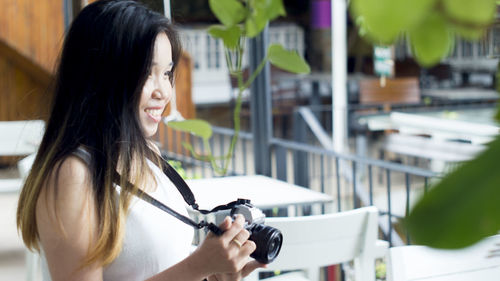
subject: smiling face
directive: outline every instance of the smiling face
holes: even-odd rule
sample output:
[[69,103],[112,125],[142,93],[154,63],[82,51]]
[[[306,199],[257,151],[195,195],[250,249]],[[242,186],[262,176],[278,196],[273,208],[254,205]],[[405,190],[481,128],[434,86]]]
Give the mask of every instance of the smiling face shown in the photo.
[[172,69],[173,65],[172,56],[172,48],[169,40],[166,34],[162,32],[156,38],[154,48],[153,58],[149,75],[142,90],[139,106],[139,117],[142,129],[145,137],[150,137],[155,134],[161,121],[163,111],[171,99],[172,95],[172,85],[170,81],[172,76]]

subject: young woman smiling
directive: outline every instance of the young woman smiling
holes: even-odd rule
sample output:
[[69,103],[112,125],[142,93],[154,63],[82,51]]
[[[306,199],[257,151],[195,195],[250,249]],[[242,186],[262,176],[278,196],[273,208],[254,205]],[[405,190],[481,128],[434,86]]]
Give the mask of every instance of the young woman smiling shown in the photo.
[[[239,280],[261,265],[248,257],[255,249],[255,243],[248,240],[249,234],[243,227],[243,217],[237,217],[233,222],[227,217],[220,227],[225,231],[221,236],[209,234],[197,249],[190,254],[193,231],[190,227],[133,195],[135,187],[125,184],[127,180],[180,213],[187,215],[186,206],[179,192],[163,173],[159,150],[150,139],[157,131],[161,115],[171,98],[175,68],[181,49],[177,35],[169,21],[161,15],[151,11],[135,1],[102,0],[86,6],[75,19],[66,36],[57,72],[51,114],[33,166],[20,195],[17,216],[18,227],[28,248],[40,251],[44,280],[203,280]],[[121,175],[120,183],[115,185],[113,176],[117,172]]]

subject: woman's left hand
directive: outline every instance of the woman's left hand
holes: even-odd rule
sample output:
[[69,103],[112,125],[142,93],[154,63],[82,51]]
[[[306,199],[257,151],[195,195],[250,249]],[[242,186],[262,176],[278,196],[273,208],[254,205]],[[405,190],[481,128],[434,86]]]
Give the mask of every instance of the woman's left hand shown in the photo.
[[[256,260],[251,260],[245,264],[242,269],[237,272],[223,273],[217,273],[212,275],[208,277],[207,281],[238,281],[247,276],[257,268],[264,268],[268,265],[257,262]],[[219,226],[221,230],[226,231],[231,227],[232,222],[230,220],[226,220]],[[247,241],[244,243],[255,243],[252,241]]]
[[251,261],[250,261],[243,267],[241,271],[234,273],[226,273],[216,274],[208,277],[207,281],[238,281],[247,276],[253,271],[258,268],[264,268],[267,266],[254,260],[253,260]]

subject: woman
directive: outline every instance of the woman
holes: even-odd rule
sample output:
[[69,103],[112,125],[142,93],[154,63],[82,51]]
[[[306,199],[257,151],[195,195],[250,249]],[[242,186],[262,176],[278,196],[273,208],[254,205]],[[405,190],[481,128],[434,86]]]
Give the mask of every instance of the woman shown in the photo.
[[[168,20],[133,1],[102,0],[87,6],[75,19],[66,37],[59,65],[51,114],[38,153],[20,196],[17,214],[18,227],[28,248],[41,251],[44,280],[203,280],[239,280],[261,265],[254,261],[248,263],[248,257],[255,247],[243,225],[243,217],[237,217],[233,222],[228,218],[219,226],[225,231],[222,236],[209,235],[196,251],[189,255],[193,229],[134,196],[133,186],[124,184],[127,180],[180,213],[188,214],[181,195],[161,171],[159,150],[149,139],[156,133],[163,111],[171,98],[173,77],[180,52],[180,45],[176,34]],[[112,183],[115,170],[122,176],[119,186]]]

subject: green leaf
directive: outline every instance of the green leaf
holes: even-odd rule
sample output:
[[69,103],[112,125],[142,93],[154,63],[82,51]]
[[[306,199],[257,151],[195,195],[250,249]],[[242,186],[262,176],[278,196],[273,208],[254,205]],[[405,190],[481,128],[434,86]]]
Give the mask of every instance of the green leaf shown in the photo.
[[262,14],[257,14],[255,15],[251,15],[245,22],[245,29],[246,33],[245,35],[250,38],[252,38],[256,36],[263,30],[267,23],[267,22]]
[[351,10],[354,15],[354,18],[363,17],[363,29],[366,30],[367,37],[378,44],[386,45],[391,44],[397,39],[400,34],[412,28],[421,21],[437,0],[351,0]]
[[219,38],[223,40],[225,46],[230,49],[233,49],[237,47],[239,42],[240,37],[242,33],[240,27],[237,25],[228,28],[222,25],[213,25],[209,27],[208,32],[210,35],[216,38]]
[[467,40],[477,40],[481,38],[485,35],[487,30],[484,28],[478,28],[468,27],[460,25],[455,25],[454,24],[453,29],[457,34],[458,35]]
[[450,53],[454,44],[454,39],[450,30],[443,18],[437,13],[432,13],[417,27],[409,32],[409,36],[414,56],[421,65],[428,67],[438,63],[443,58]]
[[409,232],[413,243],[426,245],[441,248],[459,248],[469,246],[483,238],[497,233],[500,229],[500,174],[498,170],[498,162],[500,158],[500,137],[489,144],[487,149],[475,159],[467,162],[441,180],[438,184],[419,200],[405,220],[405,226]]
[[453,19],[457,21],[466,23],[475,24],[489,24],[494,19],[496,12],[496,0],[444,0],[442,1],[445,13]]
[[269,21],[270,21],[281,15],[282,16],[286,15],[282,0],[255,0],[249,2],[251,12],[245,22],[245,29],[247,37],[252,38],[258,35],[262,31]]
[[285,16],[286,12],[282,0],[257,0],[249,2],[254,4],[253,8],[264,14],[267,21],[271,21],[278,17],[279,16]]
[[287,71],[295,73],[306,73],[304,74],[310,73],[310,68],[306,61],[295,51],[290,51],[286,50],[279,44],[271,44],[268,49],[268,58],[271,63],[275,66]]
[[209,0],[209,5],[211,10],[220,22],[224,24],[225,26],[230,27],[239,23],[245,18],[247,11],[243,5],[237,0]]
[[207,140],[212,136],[212,130],[211,125],[207,122],[203,120],[197,119],[188,119],[190,120],[178,121],[174,121],[168,122],[168,126],[176,130],[182,131],[184,132],[188,132],[195,135]]

